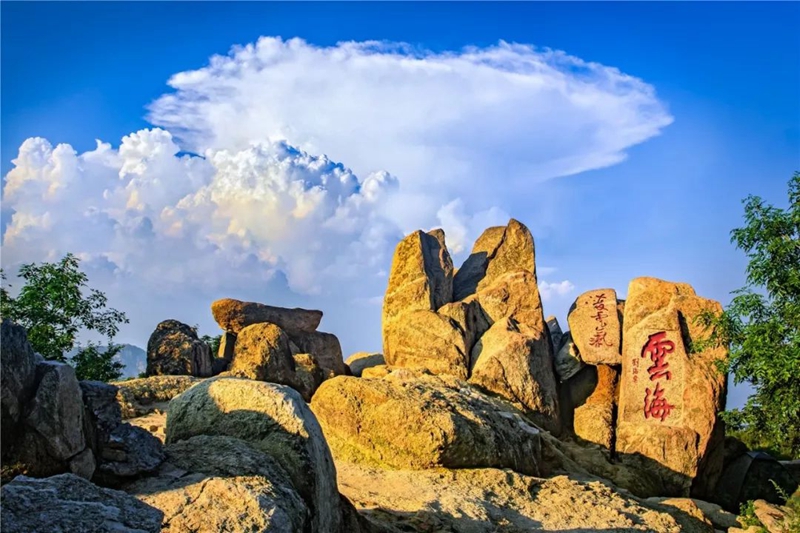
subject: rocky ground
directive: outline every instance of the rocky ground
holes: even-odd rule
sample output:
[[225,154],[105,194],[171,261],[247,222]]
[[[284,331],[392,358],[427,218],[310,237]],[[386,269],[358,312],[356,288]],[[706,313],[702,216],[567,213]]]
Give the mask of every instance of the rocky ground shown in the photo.
[[[225,332],[219,354],[211,354],[192,328],[171,319],[158,325],[148,345],[148,377],[115,383],[79,382],[68,365],[47,362],[32,352],[24,328],[2,321],[2,527],[7,532],[258,532],[344,533],[580,531],[757,533],[750,525],[756,518],[771,533],[794,533],[799,519],[789,507],[756,500],[751,516],[739,517],[710,501],[726,490],[716,480],[730,479],[747,450],[725,445],[717,413],[724,394],[724,377],[713,372],[713,362],[727,355],[717,349],[688,355],[686,348],[700,333],[686,321],[717,304],[697,297],[689,286],[641,277],[630,284],[627,302],[618,301],[612,288],[588,292],[577,299],[565,334],[554,319],[545,321],[536,282],[533,240],[526,228],[512,219],[507,227],[491,228],[477,241],[471,257],[458,271],[452,266],[442,232],[415,232],[398,244],[384,307],[384,353],[357,353],[344,362],[336,336],[316,330],[323,313],[227,299],[213,303],[212,314]],[[782,490],[792,491],[798,485],[787,471]],[[658,384],[662,401],[646,403]],[[773,487],[754,492],[775,501]]]

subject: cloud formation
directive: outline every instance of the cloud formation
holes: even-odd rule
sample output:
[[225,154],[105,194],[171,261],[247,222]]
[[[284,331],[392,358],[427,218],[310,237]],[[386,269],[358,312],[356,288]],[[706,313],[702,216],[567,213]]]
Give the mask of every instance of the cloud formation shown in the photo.
[[[672,120],[650,86],[611,67],[586,62],[560,52],[509,43],[437,54],[400,44],[368,42],[319,47],[298,39],[261,38],[257,43],[233,48],[228,56],[213,56],[206,67],[176,74],[168,81],[173,90],[149,105],[149,120],[158,127],[126,135],[117,149],[99,140],[96,149],[80,154],[64,143],[54,147],[42,137],[25,140],[5,180],[3,208],[14,211],[3,238],[3,264],[9,268],[22,262],[54,260],[70,250],[111,283],[123,282],[139,297],[194,290],[235,292],[269,283],[285,284],[294,294],[330,296],[343,308],[329,311],[348,316],[346,301],[362,309],[384,291],[393,248],[402,235],[416,228],[443,227],[456,260],[463,259],[480,231],[515,216],[536,230],[537,212],[519,213],[519,199],[532,195],[540,181],[615,164],[625,158],[625,150],[655,135]],[[571,293],[570,281],[541,281],[544,301]]]

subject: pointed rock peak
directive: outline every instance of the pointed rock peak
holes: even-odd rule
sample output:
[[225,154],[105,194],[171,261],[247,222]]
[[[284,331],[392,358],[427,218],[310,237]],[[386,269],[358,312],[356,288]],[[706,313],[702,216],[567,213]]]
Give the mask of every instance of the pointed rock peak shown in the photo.
[[502,275],[510,272],[523,271],[531,272],[535,276],[535,250],[534,243],[531,233],[525,225],[515,219],[511,219],[505,227],[501,226],[488,228],[476,241],[471,254],[456,274],[454,281],[454,300],[458,301],[474,293],[480,288],[489,284]]

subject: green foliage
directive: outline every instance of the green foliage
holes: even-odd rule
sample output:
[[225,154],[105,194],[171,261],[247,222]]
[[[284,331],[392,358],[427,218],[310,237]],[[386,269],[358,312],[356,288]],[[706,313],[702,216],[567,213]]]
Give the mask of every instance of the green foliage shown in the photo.
[[[88,278],[79,268],[79,259],[72,254],[68,254],[57,263],[26,264],[21,267],[18,275],[25,282],[16,298],[11,297],[4,283],[0,290],[0,316],[14,321],[27,329],[28,339],[34,350],[47,359],[66,362],[64,354],[74,348],[80,330],[95,331],[108,338],[109,344],[118,331],[120,324],[129,322],[124,313],[112,308],[107,308],[107,297],[101,292],[87,287]],[[118,377],[121,364],[111,360],[120,348],[101,354],[95,346],[91,345],[75,357],[76,372],[80,379],[102,379],[111,376]],[[0,269],[0,277],[5,280],[5,274]]]
[[755,514],[754,500],[750,500],[741,504],[739,515],[742,528],[746,529],[753,526],[759,528],[759,533],[768,533],[760,521]]
[[744,408],[723,413],[723,417],[731,429],[748,433],[750,438],[791,457],[800,457],[800,337],[800,172],[796,172],[789,183],[789,208],[782,209],[767,205],[760,197],[750,196],[744,200],[745,212],[745,226],[731,231],[731,241],[746,254],[749,260],[746,286],[734,292],[735,297],[721,316],[707,314],[700,316],[700,322],[712,327],[712,334],[703,344],[729,346],[730,358],[725,369],[731,371],[737,384],[748,380],[757,390],[748,400]]
[[209,345],[213,357],[216,357],[218,353],[222,335],[221,334],[216,336],[204,335],[201,338],[202,341]]
[[75,368],[76,374],[79,380],[91,380],[107,382],[119,379],[122,376],[123,364],[113,358],[121,351],[122,345],[109,344],[104,351],[100,351],[97,345],[91,344],[81,350],[72,358],[71,363]]

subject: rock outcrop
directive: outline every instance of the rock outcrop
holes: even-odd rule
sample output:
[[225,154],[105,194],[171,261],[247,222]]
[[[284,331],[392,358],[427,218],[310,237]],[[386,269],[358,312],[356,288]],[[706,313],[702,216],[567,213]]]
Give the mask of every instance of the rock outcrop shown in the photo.
[[442,230],[436,230],[428,234],[418,231],[404,238],[396,248],[383,309],[383,330],[384,358],[387,366],[413,369],[463,379],[514,402],[534,416],[541,425],[557,433],[560,428],[553,364],[554,350],[544,317],[535,274],[535,252],[532,235],[524,225],[513,219],[505,227],[489,228],[476,242],[471,255],[454,277]]
[[291,333],[300,332],[315,332],[324,314],[319,310],[291,309],[276,307],[254,302],[244,302],[233,299],[227,298],[213,302],[211,308],[214,319],[224,331],[237,334],[243,329],[253,324],[268,323],[274,324],[286,331]]
[[190,376],[152,376],[150,377],[114,382],[113,384],[117,389],[117,401],[120,406],[123,419],[127,419],[144,416],[155,411],[165,412],[169,401],[176,396],[203,380]]
[[483,533],[537,531],[570,531],[575,532],[608,531],[676,533],[714,533],[714,528],[678,509],[666,509],[656,504],[644,502],[616,490],[606,483],[573,476],[559,476],[548,479],[537,478],[502,469],[486,468],[477,469],[385,470],[353,463],[337,462],[340,490],[368,520],[385,531],[435,531]]
[[[429,325],[434,323],[433,320],[422,318],[426,312],[434,312],[442,306],[452,301],[453,265],[445,244],[444,234],[440,229],[427,233],[417,231],[404,238],[398,245],[395,251],[384,301],[382,318],[384,357],[387,363],[393,365],[409,359],[415,361],[421,357],[435,359],[431,364],[435,364],[436,355],[426,357],[418,352],[418,346],[413,339],[407,339],[403,324],[407,323],[406,316],[412,313],[419,315],[418,319]],[[440,347],[447,343],[438,343]]]
[[99,533],[128,532],[158,533],[161,529],[162,512],[121,491],[101,488],[80,477],[70,474],[63,474],[43,479],[36,479],[20,475],[2,487],[3,531],[9,533],[93,532]]
[[305,353],[301,353],[293,356],[295,364],[295,388],[301,395],[306,402],[310,402],[314,394],[326,377],[324,372],[313,355]]
[[158,325],[148,341],[147,350],[147,375],[187,375],[203,377],[212,376],[212,354],[209,346],[198,338],[197,333],[193,328],[176,320],[165,320]]
[[690,354],[688,347],[703,338],[706,332],[694,319],[703,311],[722,312],[719,303],[697,297],[690,285],[667,282],[653,278],[636,278],[630,284],[625,308],[619,412],[616,434],[616,451],[624,462],[659,473],[666,490],[663,495],[686,496],[690,494],[702,496],[710,492],[721,472],[723,452],[723,426],[716,414],[722,410],[725,393],[725,376],[717,369],[716,362],[727,357],[726,349],[718,348]]
[[517,409],[502,401],[490,398],[472,389],[465,383],[450,377],[438,377],[400,369],[381,379],[361,379],[353,377],[338,377],[323,383],[312,400],[311,407],[319,420],[336,460],[354,461],[394,468],[426,469],[439,467],[453,468],[500,467],[534,475],[540,474],[543,466],[540,461],[540,432]]
[[[28,342],[26,332],[24,328],[7,320],[2,320],[1,329],[2,346],[0,353],[2,360],[2,372],[0,376],[0,407],[2,411],[2,429],[4,436],[12,430],[14,425],[21,421],[22,407],[33,395],[36,375],[36,367],[37,361],[33,351]],[[4,437],[3,442],[4,449],[6,442]]]
[[335,468],[329,449],[316,418],[298,393],[291,388],[271,383],[233,378],[216,377],[205,381],[191,388],[171,401],[168,412],[166,433],[168,446],[200,435],[233,437],[244,441],[256,449],[274,458],[286,472],[312,514],[312,531],[337,532],[341,519],[339,507],[330,502],[338,502]]
[[320,367],[323,371],[326,379],[333,376],[346,374],[346,368],[340,343],[337,337],[331,333],[321,332],[305,332],[303,333],[289,333],[289,338],[297,349],[295,353],[305,353],[312,354]]
[[[158,475],[140,480],[126,487],[127,492],[138,497],[141,501],[163,513],[162,533],[176,533],[190,531],[224,531],[234,533],[258,531],[272,531],[290,533],[308,531],[310,527],[310,514],[303,500],[295,489],[288,475],[273,457],[255,449],[242,440],[225,436],[209,436],[200,435],[169,445],[166,450],[168,458],[159,470]],[[335,501],[329,505],[339,504]]]

